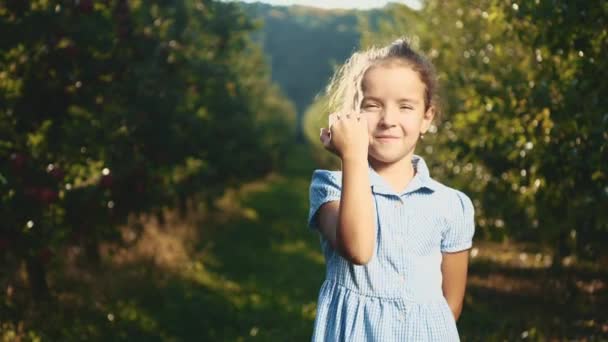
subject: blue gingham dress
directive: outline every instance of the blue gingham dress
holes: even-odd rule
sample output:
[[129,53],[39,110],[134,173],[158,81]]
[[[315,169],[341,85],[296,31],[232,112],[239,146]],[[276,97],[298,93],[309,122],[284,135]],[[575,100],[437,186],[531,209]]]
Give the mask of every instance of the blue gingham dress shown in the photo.
[[[402,193],[397,193],[370,167],[370,180],[376,218],[376,243],[372,259],[366,266],[353,265],[333,250],[328,241],[321,237],[321,244],[326,262],[326,278],[320,290],[312,341],[458,341],[459,337],[454,318],[442,292],[442,275],[441,270],[442,252],[455,252],[471,248],[474,231],[474,210],[471,201],[465,194],[441,184],[431,178],[424,160],[417,155],[411,159],[417,173]],[[338,171],[316,170],[313,174],[310,190],[310,209],[308,223],[312,229],[318,229],[316,214],[322,204],[340,199],[342,174]]]

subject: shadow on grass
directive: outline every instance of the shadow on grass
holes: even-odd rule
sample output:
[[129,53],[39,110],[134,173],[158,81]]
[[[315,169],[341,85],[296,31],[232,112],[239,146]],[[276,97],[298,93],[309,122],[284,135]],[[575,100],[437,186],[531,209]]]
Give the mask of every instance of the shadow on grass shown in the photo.
[[178,340],[209,340],[218,341],[229,340],[302,341],[310,338],[314,316],[315,302],[323,276],[324,268],[317,235],[307,230],[305,222],[308,208],[308,179],[278,177],[265,183],[261,189],[246,191],[239,196],[237,204],[255,213],[252,218],[232,218],[215,227],[210,239],[202,242],[198,249],[203,251],[198,262],[199,268],[186,272],[194,282],[180,280],[172,282],[165,289],[171,292],[156,294],[152,292],[144,297],[138,294],[147,309],[164,328],[166,333]]
[[458,324],[463,341],[509,341],[520,340],[543,341],[608,341],[608,311],[604,310],[608,302],[608,298],[605,287],[589,294],[580,286],[581,282],[597,279],[604,279],[602,271],[595,274],[586,271],[568,270],[561,273],[555,273],[545,269],[526,269],[506,266],[488,261],[474,262],[471,266],[464,311]]
[[[50,320],[40,317],[37,326],[50,340],[190,341],[299,341],[310,340],[318,291],[323,279],[324,266],[317,236],[306,229],[306,218],[308,207],[308,179],[274,176],[253,190],[240,192],[232,205],[245,208],[254,215],[243,217],[235,215],[215,221],[211,219],[204,223],[205,239],[196,247],[195,258],[181,270],[163,271],[152,265],[134,265],[106,269],[105,274],[88,289],[85,282],[64,280],[63,285],[71,289],[67,292],[81,294],[80,303],[67,306],[64,311]],[[50,307],[42,312],[53,312]]]
[[251,299],[245,301],[241,308],[239,320],[249,327],[255,327],[259,339],[271,341],[296,341],[309,340],[314,318],[315,302],[323,277],[324,267],[319,245],[318,237],[306,228],[308,181],[303,179],[280,179],[269,184],[266,190],[246,194],[243,198],[243,205],[254,210],[257,218],[248,222],[242,220],[230,222],[223,227],[224,231],[213,239],[213,254],[220,260],[219,264],[210,266],[211,270],[220,273],[236,282],[250,293]]

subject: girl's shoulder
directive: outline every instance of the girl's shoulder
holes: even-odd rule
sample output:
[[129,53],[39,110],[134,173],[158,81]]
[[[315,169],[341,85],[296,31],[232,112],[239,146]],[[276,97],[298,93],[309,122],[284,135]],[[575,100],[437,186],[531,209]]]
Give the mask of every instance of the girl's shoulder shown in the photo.
[[434,179],[429,179],[429,183],[431,183],[433,188],[433,196],[435,201],[444,205],[441,206],[453,209],[459,209],[465,211],[473,210],[473,205],[471,200],[469,196],[462,191],[451,187],[444,184]]
[[318,169],[313,171],[311,182],[311,188],[318,187],[328,187],[326,186],[334,187],[340,189],[342,181],[342,171],[337,171],[322,169]]
[[473,204],[470,198],[463,192],[434,180],[436,189],[433,194],[435,198],[434,202],[430,203],[433,208],[433,212],[443,218],[444,225],[442,230],[441,251],[445,253],[451,253],[465,250],[471,247],[473,236],[475,232],[475,225],[474,220],[475,212]]

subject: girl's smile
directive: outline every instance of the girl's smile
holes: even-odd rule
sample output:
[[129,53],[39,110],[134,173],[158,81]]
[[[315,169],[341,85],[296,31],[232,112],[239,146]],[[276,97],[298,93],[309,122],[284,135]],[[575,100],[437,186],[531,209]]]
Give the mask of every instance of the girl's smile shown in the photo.
[[393,143],[398,141],[402,138],[400,136],[392,135],[378,135],[373,138],[376,140],[383,143]]

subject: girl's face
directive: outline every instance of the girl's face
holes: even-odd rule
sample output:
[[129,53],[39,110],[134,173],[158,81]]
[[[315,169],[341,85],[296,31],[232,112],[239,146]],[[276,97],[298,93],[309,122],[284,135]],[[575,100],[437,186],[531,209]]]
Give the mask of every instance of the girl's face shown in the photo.
[[375,161],[385,164],[395,163],[412,154],[420,135],[426,132],[430,126],[434,115],[434,110],[431,106],[426,112],[424,99],[425,87],[417,72],[406,66],[401,65],[397,66],[376,66],[369,69],[365,74],[363,80],[363,100],[361,106],[361,113],[367,117],[370,140],[368,156]]

